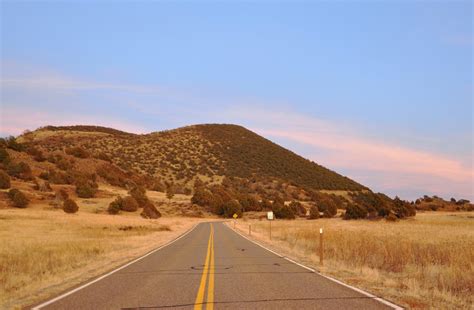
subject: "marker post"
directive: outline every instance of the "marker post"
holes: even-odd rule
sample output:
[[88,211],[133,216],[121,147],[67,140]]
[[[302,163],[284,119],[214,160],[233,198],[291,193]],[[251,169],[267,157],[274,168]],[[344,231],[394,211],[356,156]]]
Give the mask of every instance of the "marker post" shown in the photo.
[[323,266],[323,228],[320,228],[320,239],[319,250],[320,262],[320,266]]

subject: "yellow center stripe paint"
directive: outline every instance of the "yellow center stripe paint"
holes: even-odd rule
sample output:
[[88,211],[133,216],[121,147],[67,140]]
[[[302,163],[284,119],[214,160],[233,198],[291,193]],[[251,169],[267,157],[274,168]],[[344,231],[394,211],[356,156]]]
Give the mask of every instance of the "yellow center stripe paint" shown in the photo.
[[[214,231],[213,226],[214,225],[210,224],[210,232],[208,244],[207,253],[200,284],[194,307],[195,310],[201,310],[203,305],[204,299],[205,290],[207,282],[208,272],[209,274],[209,281],[207,301],[207,309],[213,309],[214,291],[214,246],[213,239]],[[209,273],[210,269],[212,271]]]
[[211,248],[211,253],[209,271],[208,296],[207,294],[207,309],[213,310],[214,296],[214,231],[212,223],[211,225],[211,237],[212,241]]

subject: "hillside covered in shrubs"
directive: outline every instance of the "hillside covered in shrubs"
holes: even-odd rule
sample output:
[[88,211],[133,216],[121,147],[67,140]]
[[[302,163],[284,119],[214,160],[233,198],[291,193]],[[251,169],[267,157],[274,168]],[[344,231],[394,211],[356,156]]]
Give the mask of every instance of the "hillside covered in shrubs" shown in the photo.
[[[196,125],[173,130],[141,135],[127,133],[113,129],[93,126],[44,127],[32,132],[27,132],[17,138],[0,139],[0,189],[8,191],[12,186],[12,182],[23,182],[39,193],[52,193],[45,196],[69,213],[77,212],[76,205],[62,188],[58,191],[58,185],[69,186],[71,196],[84,199],[93,199],[101,195],[98,184],[107,184],[125,189],[128,195],[114,199],[106,211],[110,214],[141,211],[141,215],[146,218],[159,218],[161,214],[147,195],[147,191],[163,192],[171,206],[175,194],[185,194],[192,214],[210,213],[224,217],[240,216],[246,212],[258,212],[273,211],[277,218],[293,219],[299,217],[313,218],[342,216],[345,220],[358,219],[385,219],[394,220],[414,216],[417,210],[471,210],[473,205],[464,199],[445,201],[437,197],[424,197],[410,203],[397,198],[393,199],[381,193],[374,193],[365,187],[320,165],[305,159],[242,127],[233,125]],[[14,190],[6,196],[10,201],[8,205],[23,208],[29,204],[28,196]]]
[[272,186],[273,182],[300,189],[325,190],[364,190],[364,186],[300,156],[240,126],[234,125],[198,125],[142,135],[131,134],[113,129],[93,126],[45,127],[35,131],[23,134],[18,140],[34,149],[50,152],[60,151],[78,158],[97,158],[115,165],[123,170],[160,179],[163,184],[176,184],[178,192],[190,191],[197,179],[210,183],[219,184],[224,176],[249,180],[264,187]]

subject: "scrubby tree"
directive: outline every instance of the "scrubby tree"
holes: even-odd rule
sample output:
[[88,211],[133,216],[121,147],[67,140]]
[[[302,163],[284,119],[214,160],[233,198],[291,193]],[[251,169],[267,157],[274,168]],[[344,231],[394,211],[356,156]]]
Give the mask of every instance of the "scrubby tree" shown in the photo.
[[295,219],[295,215],[292,208],[288,206],[281,202],[282,201],[278,199],[273,202],[272,206],[272,210],[276,218],[281,219]]
[[11,184],[9,175],[2,170],[0,170],[0,189],[6,189],[10,188]]
[[30,180],[33,178],[32,175],[32,171],[30,167],[27,163],[23,162],[17,163],[18,164],[12,163],[12,162],[7,165],[7,173],[11,176],[25,180]]
[[171,199],[174,197],[175,193],[175,186],[173,185],[171,185],[167,187],[166,191],[166,195],[169,201],[169,203],[171,203]]
[[0,147],[0,163],[1,163],[5,165],[9,163],[10,162],[10,158],[9,154],[5,148],[4,147]]
[[289,206],[292,210],[295,215],[302,217],[306,216],[306,211],[305,207],[298,201],[294,200],[289,204]]
[[121,197],[117,197],[115,200],[110,203],[108,208],[107,210],[109,214],[113,214],[114,215],[119,213],[121,209],[121,207],[122,201],[121,203],[122,198]]
[[12,202],[13,206],[19,208],[26,208],[29,202],[29,201],[25,194],[19,190],[17,189],[10,189],[8,193],[8,196]]
[[234,214],[237,214],[240,218],[242,215],[242,208],[239,202],[235,199],[230,199],[232,200],[227,201],[222,204],[221,213],[220,215],[224,217],[229,218],[233,217]]
[[355,219],[364,219],[366,218],[368,214],[368,210],[364,207],[357,204],[350,204],[346,206],[346,210],[343,218],[346,220]]
[[156,219],[161,217],[161,214],[155,206],[151,201],[149,201],[143,206],[143,210],[140,215],[145,218],[150,219]]
[[318,204],[318,208],[324,215],[324,217],[329,218],[334,217],[337,213],[337,207],[333,200],[325,197],[325,198],[321,200]]
[[66,213],[75,213],[77,212],[79,208],[76,202],[73,200],[69,198],[67,198],[63,203],[63,211]]
[[309,215],[309,219],[319,219],[320,217],[320,212],[317,206],[318,205],[313,204],[312,206],[311,204]]
[[24,145],[17,142],[15,137],[11,136],[10,136],[6,138],[5,139],[6,145],[7,147],[16,151],[20,152],[24,150]]
[[81,180],[76,185],[76,192],[79,198],[93,198],[95,195],[97,191],[98,186],[95,182],[91,181],[87,181]]
[[26,152],[30,155],[32,156],[35,161],[42,162],[46,160],[46,159],[42,151],[34,146],[31,146],[27,148]]
[[197,189],[196,187],[194,194],[191,199],[192,203],[200,206],[207,207],[211,205],[213,197],[212,198],[212,193],[207,189],[203,187],[198,187]]
[[135,199],[139,206],[139,207],[143,207],[148,201],[148,197],[146,195],[146,191],[144,187],[138,185],[134,185],[129,191],[130,196],[131,196]]
[[87,158],[91,155],[86,150],[81,147],[80,146],[68,148],[64,151],[68,154],[79,158]]
[[131,196],[127,196],[121,200],[121,210],[128,212],[134,212],[138,210],[139,205],[137,201],[132,197]]

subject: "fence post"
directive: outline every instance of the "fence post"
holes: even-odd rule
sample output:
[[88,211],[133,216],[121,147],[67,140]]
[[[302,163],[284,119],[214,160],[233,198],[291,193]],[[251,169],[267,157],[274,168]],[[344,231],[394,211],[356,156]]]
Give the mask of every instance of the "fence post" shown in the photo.
[[324,253],[322,252],[324,252],[323,247],[323,228],[320,228],[320,239],[319,250],[320,262],[320,266],[323,266],[323,257]]

